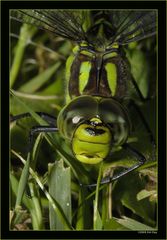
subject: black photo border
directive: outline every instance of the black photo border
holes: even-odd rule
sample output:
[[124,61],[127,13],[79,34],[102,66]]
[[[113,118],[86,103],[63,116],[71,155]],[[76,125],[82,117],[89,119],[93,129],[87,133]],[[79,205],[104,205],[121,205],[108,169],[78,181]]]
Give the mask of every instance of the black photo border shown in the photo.
[[[166,76],[166,1],[2,1],[1,4],[1,190],[1,235],[1,239],[167,239],[166,230],[166,153]],[[29,8],[36,9],[34,8],[74,9],[113,9],[111,8],[120,9],[158,9],[158,100],[158,149],[159,153],[158,192],[158,231],[143,232],[133,231],[78,231],[10,231],[9,228],[9,154],[7,154],[9,150],[9,9],[17,9],[21,8]]]

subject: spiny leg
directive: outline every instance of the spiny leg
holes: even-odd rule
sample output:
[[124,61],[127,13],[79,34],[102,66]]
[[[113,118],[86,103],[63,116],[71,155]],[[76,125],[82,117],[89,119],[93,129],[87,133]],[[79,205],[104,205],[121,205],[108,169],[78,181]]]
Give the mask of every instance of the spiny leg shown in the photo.
[[28,145],[28,152],[31,152],[33,145],[34,135],[37,134],[42,133],[57,132],[58,130],[58,128],[57,127],[47,126],[33,126],[35,127],[31,128],[29,136]]
[[[133,156],[138,160],[138,162],[132,166],[116,174],[112,177],[107,177],[103,179],[102,178],[101,184],[106,184],[110,183],[115,180],[116,180],[125,175],[129,173],[138,168],[146,162],[146,158],[138,151],[127,143],[123,144],[122,147],[126,150]],[[86,186],[90,187],[95,187],[96,185],[96,183],[92,184]]]

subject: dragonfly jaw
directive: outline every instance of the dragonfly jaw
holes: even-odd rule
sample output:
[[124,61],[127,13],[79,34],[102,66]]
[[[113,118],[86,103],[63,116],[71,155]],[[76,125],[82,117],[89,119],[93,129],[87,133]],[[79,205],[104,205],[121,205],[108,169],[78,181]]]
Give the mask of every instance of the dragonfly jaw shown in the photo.
[[81,162],[89,164],[96,164],[102,161],[106,158],[109,153],[111,145],[111,133],[109,129],[109,128],[104,125],[103,124],[101,120],[95,117],[88,121],[90,123],[84,123],[80,124],[74,133],[72,141],[72,147],[75,158]]
[[79,155],[75,155],[76,159],[80,161],[81,162],[89,164],[96,164],[104,160],[105,159],[97,155],[91,155],[81,154],[77,154]]
[[89,164],[96,164],[102,161],[108,156],[111,146],[110,142],[106,143],[98,143],[87,141],[83,141],[77,138],[74,138],[72,142],[72,148],[75,158],[81,162]]

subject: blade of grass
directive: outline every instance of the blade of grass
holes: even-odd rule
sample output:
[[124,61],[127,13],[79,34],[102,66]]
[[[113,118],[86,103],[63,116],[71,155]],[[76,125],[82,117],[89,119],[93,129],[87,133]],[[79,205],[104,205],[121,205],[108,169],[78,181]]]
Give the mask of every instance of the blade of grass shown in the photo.
[[103,227],[105,223],[108,218],[109,218],[108,213],[109,196],[109,187],[106,185],[104,189],[102,191],[102,221]]
[[20,35],[16,48],[15,54],[10,73],[10,88],[12,88],[17,78],[18,73],[20,68],[21,68],[21,65],[24,53],[29,40],[35,33],[36,32],[36,28],[33,27],[26,24],[23,24],[21,28]]
[[76,211],[74,216],[73,217],[77,214],[76,229],[77,230],[83,230],[84,228],[84,220],[83,216],[84,214],[83,210],[84,208],[83,203],[81,206],[82,200],[82,192],[80,188],[78,195],[78,203],[79,207]]
[[135,220],[124,216],[122,219],[115,218],[116,221],[121,224],[125,227],[130,229],[134,231],[154,231],[155,229],[149,226],[139,222]]
[[[10,180],[11,186],[10,184],[13,193],[14,193],[16,197],[17,195],[18,187],[18,183],[19,183],[17,179],[13,174],[14,173],[10,172]],[[23,204],[28,208],[32,208],[32,204],[30,199],[24,195],[23,200]]]
[[16,200],[15,209],[17,209],[17,207],[21,205],[22,198],[28,181],[29,173],[29,168],[31,163],[33,162],[35,165],[35,161],[34,158],[35,160],[37,155],[38,149],[38,144],[39,144],[41,140],[41,136],[39,136],[36,140],[36,144],[34,144],[33,149],[31,153],[28,153],[26,163],[23,169],[19,182],[18,191],[16,197],[17,195]]
[[76,230],[83,230],[92,229],[92,221],[93,223],[92,216],[92,199],[86,200],[87,196],[89,195],[88,190],[88,189],[84,187],[80,187],[78,195],[78,209],[77,207],[75,214],[74,212],[73,218],[77,213]]
[[25,111],[29,112],[32,116],[39,124],[44,125],[48,125],[48,123],[41,118],[37,113],[33,111],[31,107],[30,108],[27,104],[23,103],[25,102],[23,101],[17,97],[16,96],[12,90],[10,90],[10,93],[20,105],[22,105],[25,110]]
[[[59,161],[49,165],[49,178],[48,180],[49,192],[56,201],[59,202],[61,207],[69,222],[71,223],[71,179],[70,168],[65,168],[62,160]],[[53,210],[52,206],[49,204],[50,225],[50,230],[65,230],[65,226],[60,221],[58,217]]]
[[31,211],[31,213],[33,221],[33,229],[36,230],[40,230],[44,229],[43,219],[42,215],[42,211],[40,197],[37,187],[33,181],[30,181],[28,185],[29,185],[30,192],[31,194],[31,198],[33,205],[33,211]]
[[130,231],[130,229],[126,227],[119,223],[118,224],[118,220],[117,222],[113,217],[112,219],[106,220],[104,223],[104,230],[108,230],[119,231]]
[[59,67],[61,63],[60,62],[56,62],[54,65],[46,69],[46,70],[39,74],[35,77],[31,79],[26,83],[22,85],[19,89],[19,91],[28,93],[32,93],[39,89],[42,85],[46,83],[51,77]]
[[157,191],[155,190],[151,190],[149,191],[145,189],[141,190],[137,195],[137,200],[139,200],[139,201],[145,198],[147,198],[153,195],[157,195]]
[[98,210],[99,197],[99,193],[100,189],[99,189],[102,176],[102,164],[101,164],[99,169],[99,173],[97,182],[96,191],[94,203],[94,208],[93,223],[93,229],[96,230],[101,230],[102,228],[102,220]]
[[23,195],[24,194],[28,179],[29,173],[30,161],[31,157],[30,156],[30,152],[27,157],[27,159],[22,172],[19,182],[17,195],[15,196],[17,196],[16,199],[15,209],[17,212],[17,207],[18,209],[21,204]]

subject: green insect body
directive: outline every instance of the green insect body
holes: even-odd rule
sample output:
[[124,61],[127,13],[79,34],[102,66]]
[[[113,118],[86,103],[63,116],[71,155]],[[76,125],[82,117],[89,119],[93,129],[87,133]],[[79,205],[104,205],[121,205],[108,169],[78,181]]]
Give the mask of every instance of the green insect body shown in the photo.
[[[72,124],[75,126],[73,130],[70,130],[72,134],[70,140],[75,158],[80,161],[89,164],[95,164],[104,160],[108,155],[111,150],[111,147],[116,145],[123,144],[127,138],[131,128],[131,124],[128,115],[127,110],[113,99],[111,102],[111,98],[120,99],[126,96],[126,92],[128,88],[129,74],[128,64],[118,52],[118,43],[113,43],[109,49],[99,49],[98,47],[89,45],[85,42],[74,47],[72,55],[67,59],[66,66],[66,78],[67,82],[66,99],[67,104],[60,113],[57,122],[60,132],[65,139],[66,137],[66,133]],[[110,105],[105,107],[107,112],[104,113],[111,117],[105,120],[102,115],[101,102],[103,102],[103,98],[110,98],[110,101],[105,101]],[[95,100],[91,115],[89,116],[88,112],[91,107],[89,100],[91,101]],[[74,108],[75,112],[70,115],[74,117],[68,118],[68,112],[72,112]],[[82,117],[83,107],[85,108],[85,113]],[[110,112],[106,109],[110,106]],[[65,128],[65,133],[61,130]],[[120,141],[115,141],[117,137]],[[100,28],[100,31],[102,35],[102,29]],[[76,99],[75,100],[71,102],[72,99]],[[116,107],[116,114],[114,111]],[[84,107],[82,102],[84,102]]]
[[127,139],[131,130],[131,124],[125,102],[129,97],[131,90],[131,77],[129,65],[122,46],[155,34],[155,23],[156,15],[154,11],[132,11],[134,10],[122,11],[113,10],[105,11],[80,11],[50,10],[21,10],[16,13],[16,18],[51,32],[58,36],[71,40],[76,43],[72,53],[66,61],[66,105],[60,112],[57,119],[57,126],[62,137],[70,142],[73,153],[76,159],[87,164],[96,164],[106,159],[113,147],[122,145]]

